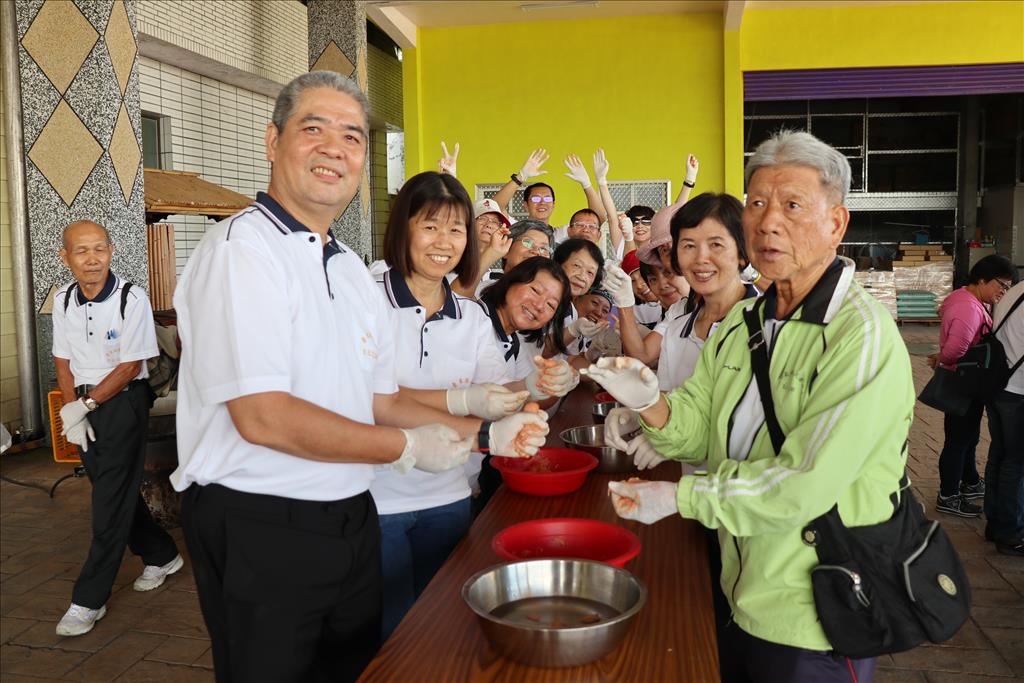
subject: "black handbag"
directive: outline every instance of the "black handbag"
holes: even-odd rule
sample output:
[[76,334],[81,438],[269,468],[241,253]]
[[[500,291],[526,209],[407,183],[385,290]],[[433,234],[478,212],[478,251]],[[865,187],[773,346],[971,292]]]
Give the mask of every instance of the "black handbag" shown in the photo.
[[960,416],[965,416],[973,400],[960,390],[960,383],[955,372],[940,366],[935,368],[934,374],[922,391],[918,398],[922,403],[942,412]]
[[[955,634],[970,615],[970,587],[960,559],[939,522],[925,519],[923,506],[914,497],[905,473],[891,498],[895,510],[889,520],[876,524],[857,527],[844,526],[836,505],[801,529],[802,541],[815,548],[820,563],[811,570],[812,591],[819,620],[836,656],[864,658],[908,650],[926,641],[943,642]],[[775,413],[769,378],[769,359],[758,311],[759,303],[744,312],[753,369],[775,454],[781,451],[785,438]]]
[[1024,356],[1010,367],[1002,342],[995,337],[997,333],[1024,300],[1024,294],[1020,295],[1002,319],[999,325],[982,335],[977,343],[971,346],[958,361],[953,372],[956,390],[963,395],[972,398],[986,400],[994,396],[1005,388],[1009,379],[1024,361]]

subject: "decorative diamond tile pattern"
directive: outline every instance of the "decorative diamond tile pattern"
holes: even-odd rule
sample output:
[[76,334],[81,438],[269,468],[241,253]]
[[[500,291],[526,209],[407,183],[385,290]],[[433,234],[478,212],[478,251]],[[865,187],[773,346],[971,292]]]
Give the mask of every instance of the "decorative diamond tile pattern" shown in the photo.
[[126,202],[127,203],[131,194],[138,172],[141,154],[137,137],[131,123],[126,109],[122,104],[114,129],[109,148],[109,153]]
[[102,153],[102,147],[66,102],[62,100],[45,126],[29,152],[29,157],[61,197],[65,204],[71,205]]
[[117,0],[113,5],[109,21],[106,28],[105,39],[112,63],[122,95],[124,94],[136,56],[137,48],[131,25],[123,1]]
[[22,44],[35,61],[59,91],[63,94],[74,78],[82,64],[91,51],[99,36],[96,30],[73,3],[60,0],[47,0],[23,38]]
[[355,69],[352,63],[338,47],[335,42],[331,41],[326,47],[314,64],[310,71],[324,70],[333,71],[346,76],[351,76]]

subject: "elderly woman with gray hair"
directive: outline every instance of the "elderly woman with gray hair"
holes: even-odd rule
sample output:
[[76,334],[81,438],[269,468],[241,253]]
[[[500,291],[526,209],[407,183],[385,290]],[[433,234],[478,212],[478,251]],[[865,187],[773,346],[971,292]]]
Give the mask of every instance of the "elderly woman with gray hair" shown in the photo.
[[[804,528],[837,506],[843,524],[853,527],[878,524],[893,516],[906,460],[906,442],[915,399],[909,358],[891,315],[853,280],[854,263],[836,255],[850,218],[844,203],[851,178],[846,157],[808,133],[783,131],[758,146],[745,169],[748,194],[742,220],[747,253],[756,268],[774,283],[761,298],[739,301],[722,321],[714,344],[704,347],[692,376],[671,394],[660,393],[656,374],[634,358],[607,358],[584,370],[626,406],[639,411],[649,441],[663,456],[695,464],[707,458],[707,471],[684,475],[678,482],[632,481],[610,483],[613,505],[620,516],[650,524],[677,513],[718,531],[722,555],[721,583],[734,618],[719,636],[723,681],[869,681],[876,659],[837,657],[817,612],[811,576],[820,561],[813,543],[806,542]],[[768,377],[763,402],[755,373]]]
[[553,252],[553,230],[549,225],[537,220],[528,219],[516,222],[509,227],[509,237],[512,242],[502,263],[502,272],[492,271],[483,277],[476,289],[474,298],[478,298],[483,291],[520,263],[531,257],[540,256],[550,258]]

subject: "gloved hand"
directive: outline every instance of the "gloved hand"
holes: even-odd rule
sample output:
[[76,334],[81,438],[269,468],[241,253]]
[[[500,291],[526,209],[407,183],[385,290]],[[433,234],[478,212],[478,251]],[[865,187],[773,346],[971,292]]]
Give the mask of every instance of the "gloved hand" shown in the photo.
[[579,378],[570,365],[564,360],[545,359],[540,356],[534,356],[534,362],[537,369],[530,373],[525,380],[526,385],[532,399],[539,401],[551,398],[564,396],[578,384]]
[[565,329],[574,337],[591,337],[595,335],[607,326],[606,324],[596,323],[585,317],[578,317],[571,322]]
[[628,408],[620,407],[611,410],[606,417],[604,425],[605,444],[627,452],[628,446],[627,436],[634,433],[641,428],[638,413]]
[[698,159],[692,154],[688,154],[686,166],[686,170],[685,181],[692,184],[696,181],[699,165]]
[[544,147],[540,149],[534,150],[522,166],[517,175],[521,182],[525,183],[530,179],[548,173],[539,169],[548,160],[549,156]]
[[631,219],[623,212],[619,212],[618,215],[620,229],[623,235],[624,241],[628,242],[634,240],[634,231]]
[[88,451],[88,442],[96,440],[95,434],[87,418],[83,418],[69,429],[66,426],[62,433],[69,443],[73,443],[81,447],[84,452]]
[[488,432],[490,454],[514,458],[533,457],[544,444],[549,430],[546,412],[541,409],[536,412],[522,412],[504,418],[491,424]]
[[446,143],[442,141],[441,143],[443,154],[438,163],[439,172],[448,174],[456,178],[457,157],[459,153],[460,145],[456,142],[454,149],[454,153],[450,154],[447,148]]
[[446,393],[446,400],[449,414],[460,416],[472,415],[487,420],[498,420],[519,411],[529,396],[528,391],[514,392],[501,385],[490,383],[484,383],[458,389],[449,389]]
[[399,459],[391,464],[403,474],[414,467],[425,472],[437,473],[463,466],[469,457],[474,438],[461,439],[455,430],[445,425],[437,424],[431,424],[415,428],[401,430],[406,437],[406,444]]
[[609,164],[605,156],[605,152],[602,148],[598,148],[593,155],[593,164],[595,175],[595,179],[598,185],[607,185],[607,179],[609,168]]
[[63,406],[60,411],[60,416],[63,428],[62,435],[66,435],[70,429],[86,418],[87,414],[90,412],[88,408],[80,398]]
[[639,470],[650,469],[668,460],[660,455],[648,440],[645,434],[640,434],[630,441],[626,450],[627,454],[632,455],[634,460],[634,464]]
[[602,280],[602,287],[612,294],[613,302],[618,308],[626,308],[635,306],[635,296],[633,292],[632,280],[619,266],[613,263],[606,263],[604,270],[604,276]]
[[508,228],[502,227],[496,230],[491,234],[490,239],[486,247],[488,253],[488,257],[494,259],[492,263],[497,260],[505,257],[510,249],[513,241]]
[[622,356],[614,358],[602,358],[595,364],[580,371],[593,379],[625,406],[641,412],[655,405],[660,398],[658,378],[653,371],[637,359]]
[[620,517],[638,521],[645,524],[652,524],[662,519],[678,513],[676,497],[677,483],[663,481],[611,481],[608,485],[615,511]]
[[590,178],[581,160],[575,154],[571,154],[563,161],[569,170],[565,175],[570,178],[581,184],[582,188],[585,190],[591,187]]

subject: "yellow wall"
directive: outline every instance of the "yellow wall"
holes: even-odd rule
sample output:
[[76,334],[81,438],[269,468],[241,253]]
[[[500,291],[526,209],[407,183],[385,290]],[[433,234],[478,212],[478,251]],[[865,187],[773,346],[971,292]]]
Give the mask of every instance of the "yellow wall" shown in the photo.
[[820,68],[943,65],[1024,61],[1024,3],[1019,0],[997,0],[895,5],[878,2],[852,6],[750,10],[743,16],[741,62],[744,71]]
[[[592,151],[603,145],[611,165],[610,180],[671,179],[673,196],[681,186],[687,152],[696,153],[701,163],[698,190],[723,188],[723,109],[721,16],[716,13],[456,27],[420,30],[415,57],[404,59],[405,83],[408,88],[413,70],[419,69],[419,114],[422,127],[414,133],[422,152],[415,150],[407,129],[407,175],[435,168],[442,141],[462,144],[458,165],[459,177],[472,194],[474,183],[505,182],[534,148],[546,147],[552,156],[541,179],[553,185],[558,201],[553,222],[562,225],[584,201],[578,185],[564,176],[563,159],[568,153],[579,153],[590,170]],[[406,92],[407,125],[414,104]]]
[[[20,424],[21,415],[17,360],[17,348],[13,307],[13,287],[12,278],[9,201],[6,157],[7,149],[4,128],[0,125],[0,421],[13,433],[14,428]],[[6,105],[5,97],[0,86],[0,120],[2,120]]]

